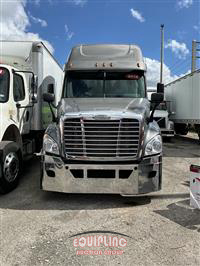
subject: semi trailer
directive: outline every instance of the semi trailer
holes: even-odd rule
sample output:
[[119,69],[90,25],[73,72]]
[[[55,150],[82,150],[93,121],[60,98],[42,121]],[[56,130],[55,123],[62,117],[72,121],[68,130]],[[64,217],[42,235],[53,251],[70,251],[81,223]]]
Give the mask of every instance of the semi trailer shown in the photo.
[[200,70],[196,70],[198,71],[193,72],[182,77],[166,85],[164,91],[166,100],[170,102],[169,108],[170,118],[174,123],[175,132],[182,135],[186,135],[191,126],[195,128],[200,140],[200,81]]
[[60,96],[63,78],[63,71],[55,59],[42,42],[0,41],[0,191],[3,193],[9,192],[17,186],[22,168],[24,160],[31,156],[35,152],[41,149],[43,134],[48,125],[52,120],[51,113],[48,104],[42,100],[42,96],[44,92],[55,93],[55,103]]
[[[62,95],[57,108],[57,116],[54,116],[54,123],[50,124],[45,133],[43,141],[41,171],[41,188],[46,191],[54,191],[70,193],[106,193],[119,194],[125,196],[151,192],[160,190],[162,182],[162,142],[160,129],[157,123],[152,119],[156,107],[163,99],[163,94],[156,93],[152,94],[151,99],[154,104],[154,109],[150,116],[150,103],[147,97],[146,84],[146,68],[140,48],[135,45],[109,45],[81,45],[73,48],[65,67],[65,74]],[[51,104],[54,99],[53,94],[43,94],[44,100]]]

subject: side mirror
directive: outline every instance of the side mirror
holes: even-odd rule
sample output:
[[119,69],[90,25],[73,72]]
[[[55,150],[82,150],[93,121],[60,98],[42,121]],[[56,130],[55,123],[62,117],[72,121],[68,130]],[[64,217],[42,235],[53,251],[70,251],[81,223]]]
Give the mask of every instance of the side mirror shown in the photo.
[[47,93],[55,94],[54,93],[54,84],[52,83],[50,84],[48,84],[47,89]]
[[156,109],[156,108],[164,99],[164,94],[162,93],[152,93],[151,98],[151,103],[155,104],[154,105],[149,119],[148,122],[152,122],[153,120],[154,113]]
[[151,98],[151,102],[158,104],[162,102],[164,99],[164,94],[162,93],[152,93]]
[[53,103],[55,99],[55,95],[53,94],[48,93],[44,93],[43,96],[43,100],[48,103],[50,108],[53,120],[53,122],[56,122],[57,120],[56,116],[52,108],[52,105],[55,109],[56,107]]
[[30,92],[30,101],[32,104],[37,103],[37,94],[38,82],[38,78],[37,76],[33,74],[31,78],[30,76],[29,82]]
[[32,93],[36,93],[37,92],[38,84],[38,77],[35,75],[33,75],[30,79],[30,88]]
[[43,99],[44,101],[49,103],[53,103],[55,99],[55,95],[50,93],[44,93],[43,95]]
[[32,104],[38,103],[37,102],[37,94],[35,93],[33,94],[31,94],[30,100]]
[[164,93],[164,84],[162,83],[157,83],[157,93]]

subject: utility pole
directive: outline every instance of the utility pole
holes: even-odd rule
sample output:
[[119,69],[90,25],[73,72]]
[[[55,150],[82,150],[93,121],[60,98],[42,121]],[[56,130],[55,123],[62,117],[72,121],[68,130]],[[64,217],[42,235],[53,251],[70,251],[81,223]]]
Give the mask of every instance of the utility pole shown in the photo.
[[192,43],[192,61],[191,72],[194,72],[196,69],[196,61],[199,57],[200,59],[200,56],[197,55],[198,52],[200,52],[200,48],[199,50],[197,47],[200,43],[200,42],[199,42],[195,40],[193,40]]
[[163,69],[164,53],[164,24],[161,24],[161,47],[160,62],[160,83],[164,82],[163,81]]

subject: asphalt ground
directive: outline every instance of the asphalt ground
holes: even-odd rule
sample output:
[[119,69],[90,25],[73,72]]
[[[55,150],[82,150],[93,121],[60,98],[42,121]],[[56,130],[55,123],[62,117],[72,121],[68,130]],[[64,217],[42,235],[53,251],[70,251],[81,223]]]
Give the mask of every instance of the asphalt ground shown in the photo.
[[[84,195],[66,194],[41,191],[39,187],[39,158],[35,158],[26,163],[24,171],[20,184],[16,190],[6,195],[0,195],[0,265],[132,265],[200,265],[200,210],[191,208],[189,204],[189,170],[190,164],[200,164],[200,146],[194,134],[186,137],[176,137],[169,142],[164,143],[163,162],[163,189],[159,192],[137,197],[125,198],[118,195]],[[75,238],[95,236],[122,237],[126,240],[126,247],[106,247],[102,244],[98,247],[73,247],[73,242]],[[100,255],[76,255],[77,250],[98,250]],[[121,250],[122,254],[116,254],[116,250]],[[80,233],[80,236],[73,236]]]

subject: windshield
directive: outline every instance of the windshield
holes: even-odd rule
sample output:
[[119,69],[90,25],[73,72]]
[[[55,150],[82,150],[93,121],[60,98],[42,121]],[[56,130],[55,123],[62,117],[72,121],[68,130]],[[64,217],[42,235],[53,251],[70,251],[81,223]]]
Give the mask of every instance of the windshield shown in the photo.
[[158,110],[162,110],[166,111],[167,109],[167,107],[166,102],[161,102],[163,103],[160,103],[156,109]]
[[115,97],[138,98],[142,98],[146,97],[145,86],[145,82],[143,72],[139,71],[125,72],[106,72],[102,71],[94,72],[84,72],[72,71],[67,73],[64,84],[63,97],[68,98],[76,97],[74,98],[105,97]]
[[6,102],[8,99],[9,83],[9,72],[8,70],[4,68],[0,68],[0,102]]

